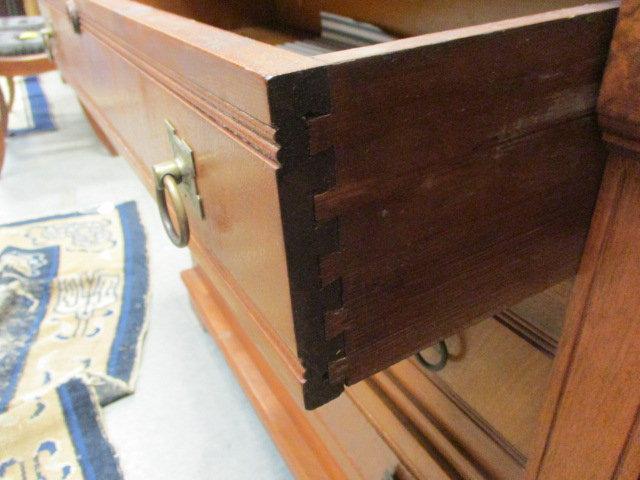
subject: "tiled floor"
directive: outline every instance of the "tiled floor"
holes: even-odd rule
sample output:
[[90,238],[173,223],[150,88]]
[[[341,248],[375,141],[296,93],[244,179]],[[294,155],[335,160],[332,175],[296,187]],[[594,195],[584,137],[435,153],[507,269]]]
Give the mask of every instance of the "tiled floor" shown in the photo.
[[104,408],[107,433],[119,454],[125,478],[129,480],[172,479],[176,480],[215,479],[290,479],[291,475],[226,364],[222,354],[201,328],[191,309],[186,291],[179,278],[179,272],[191,265],[187,250],[178,250],[166,239],[154,203],[123,159],[110,157],[98,142],[85,119],[71,89],[60,82],[57,72],[43,77],[59,131],[8,139],[5,167],[0,178],[0,224],[12,221],[84,208],[106,202],[137,200],[148,235],[151,279],[150,326],[144,350],[136,393]]

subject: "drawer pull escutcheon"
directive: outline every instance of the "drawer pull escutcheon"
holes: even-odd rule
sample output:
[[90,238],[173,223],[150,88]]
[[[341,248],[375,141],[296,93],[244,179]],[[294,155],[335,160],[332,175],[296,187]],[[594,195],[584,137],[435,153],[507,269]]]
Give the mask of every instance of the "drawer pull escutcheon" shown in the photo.
[[[175,129],[171,123],[165,120],[165,122],[173,152],[174,160],[152,166],[156,190],[156,199],[163,225],[171,241],[178,247],[184,247],[188,244],[190,233],[188,220],[181,190],[183,190],[185,195],[191,202],[202,219],[203,215],[201,202],[195,182],[195,168],[192,151],[186,142],[178,137]],[[178,230],[177,232],[170,217],[167,202],[167,193],[171,200],[177,223]]]

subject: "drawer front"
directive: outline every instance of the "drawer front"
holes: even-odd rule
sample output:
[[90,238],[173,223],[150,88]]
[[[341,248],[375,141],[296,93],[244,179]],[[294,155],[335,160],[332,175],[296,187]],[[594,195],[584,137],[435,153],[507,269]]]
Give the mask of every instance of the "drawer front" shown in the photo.
[[202,202],[203,218],[199,216],[193,205],[183,193],[191,234],[190,244],[207,255],[209,263],[226,282],[231,292],[238,296],[273,344],[277,347],[301,381],[301,368],[295,355],[295,342],[277,184],[278,163],[241,141],[213,118],[182,99],[136,65],[127,52],[99,37],[88,22],[83,22],[82,34],[76,33],[59,5],[52,1],[48,12],[56,31],[55,56],[64,78],[75,88],[82,102],[95,116],[150,190],[154,189],[151,166],[174,158],[165,122],[169,121],[175,128],[178,136],[192,148],[195,164],[195,179]]

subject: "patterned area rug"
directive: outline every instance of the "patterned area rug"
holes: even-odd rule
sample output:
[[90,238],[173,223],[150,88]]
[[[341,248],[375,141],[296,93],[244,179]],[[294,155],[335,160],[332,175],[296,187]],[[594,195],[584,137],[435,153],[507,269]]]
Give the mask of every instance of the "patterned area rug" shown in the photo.
[[60,479],[119,480],[122,476],[115,452],[106,439],[101,425],[99,406],[93,390],[80,379],[73,379],[50,390],[36,400],[24,402],[0,416],[0,479],[29,480]]
[[94,210],[8,224],[0,227],[0,479],[41,480],[45,478],[110,480],[122,478],[114,452],[105,439],[99,417],[99,407],[133,391],[146,323],[145,315],[148,286],[148,271],[145,238],[135,202],[105,206]]
[[145,313],[148,278],[145,239],[135,202],[109,206],[88,212],[76,213],[0,226],[0,412],[22,401],[36,396],[71,377],[82,376],[95,388],[102,406],[133,391],[142,338],[146,330]]
[[[20,136],[36,132],[52,131],[56,129],[53,119],[53,116],[46,96],[46,92],[43,88],[39,77],[34,76],[30,77],[15,77],[15,99],[14,104],[9,116],[9,136]],[[8,86],[5,78],[1,79],[3,91],[8,92]],[[5,98],[8,102],[8,93],[5,94]]]

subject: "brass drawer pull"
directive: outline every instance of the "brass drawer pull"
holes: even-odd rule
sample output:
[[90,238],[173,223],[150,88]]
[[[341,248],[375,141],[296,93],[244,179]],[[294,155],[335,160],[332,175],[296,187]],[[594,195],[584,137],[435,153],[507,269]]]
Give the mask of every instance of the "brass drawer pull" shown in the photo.
[[[184,247],[188,244],[190,233],[188,219],[183,201],[178,188],[178,184],[180,176],[179,172],[173,172],[178,169],[174,162],[167,162],[153,167],[156,183],[156,199],[160,213],[161,219],[166,232],[173,243],[178,247]],[[171,198],[171,200],[178,224],[178,231],[176,232],[169,214],[165,191]]]
[[436,363],[431,363],[426,360],[423,356],[421,352],[417,353],[416,356],[417,359],[422,366],[428,370],[436,372],[441,370],[445,367],[447,363],[449,358],[449,354],[447,346],[445,341],[440,341],[435,345],[435,349],[437,350],[440,355],[440,360]]
[[[177,137],[175,128],[169,122],[165,121],[173,151],[174,159],[170,161],[152,166],[155,182],[157,203],[164,228],[170,239],[176,246],[181,248],[188,245],[190,234],[189,222],[181,191],[184,190],[185,195],[191,202],[202,219],[203,215],[200,199],[195,182],[195,168],[192,150],[185,141]],[[167,193],[170,198],[176,218],[178,230],[177,232],[170,217],[167,202]]]

